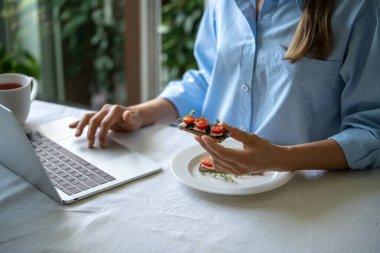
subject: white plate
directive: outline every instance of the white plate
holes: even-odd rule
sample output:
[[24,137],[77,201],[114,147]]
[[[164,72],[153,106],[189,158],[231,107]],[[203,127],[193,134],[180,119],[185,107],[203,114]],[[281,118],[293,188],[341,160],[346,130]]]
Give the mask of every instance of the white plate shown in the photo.
[[[262,175],[242,178],[238,178],[233,182],[223,180],[207,175],[203,175],[198,171],[200,160],[201,158],[208,155],[200,145],[195,145],[186,149],[180,153],[173,159],[171,169],[172,172],[177,179],[186,185],[195,189],[211,193],[230,195],[245,195],[258,193],[268,191],[281,186],[289,181],[293,176],[294,172],[266,172]],[[223,144],[224,146],[234,148],[240,148],[241,146],[239,142],[227,140]]]

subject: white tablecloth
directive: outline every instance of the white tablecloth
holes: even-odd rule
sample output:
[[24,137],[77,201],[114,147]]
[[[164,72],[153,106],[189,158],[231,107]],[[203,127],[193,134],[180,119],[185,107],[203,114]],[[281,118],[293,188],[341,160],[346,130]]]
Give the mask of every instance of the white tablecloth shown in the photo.
[[[167,126],[152,126],[131,134],[122,134],[120,138],[132,148],[158,162],[164,169],[160,172],[67,206],[60,205],[5,168],[0,165],[0,252],[170,252],[292,252],[341,252],[350,253],[380,252],[380,170],[375,169],[358,172],[297,172],[294,178],[285,185],[269,192],[245,196],[225,196],[206,193],[191,189],[177,181],[170,171],[170,163],[176,154],[196,143],[188,134]],[[81,116],[83,111],[73,108],[37,101],[32,104],[31,112],[27,124],[39,124],[67,116]]]

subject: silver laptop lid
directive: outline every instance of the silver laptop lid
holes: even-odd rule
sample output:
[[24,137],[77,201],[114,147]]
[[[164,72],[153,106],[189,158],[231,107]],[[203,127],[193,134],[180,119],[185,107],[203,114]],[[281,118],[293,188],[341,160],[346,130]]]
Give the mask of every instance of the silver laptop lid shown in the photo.
[[9,110],[0,104],[0,163],[16,174],[18,175],[55,200],[60,203],[62,203],[62,201],[41,164],[34,150],[26,136],[24,131],[17,120]]

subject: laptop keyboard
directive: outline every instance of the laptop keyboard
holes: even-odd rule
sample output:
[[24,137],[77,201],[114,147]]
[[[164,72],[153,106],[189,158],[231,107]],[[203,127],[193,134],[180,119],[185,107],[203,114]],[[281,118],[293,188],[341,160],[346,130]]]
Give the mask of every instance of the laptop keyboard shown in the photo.
[[72,195],[106,183],[115,180],[115,178],[79,157],[55,142],[35,131],[26,134],[48,175],[53,183],[53,185],[68,195]]

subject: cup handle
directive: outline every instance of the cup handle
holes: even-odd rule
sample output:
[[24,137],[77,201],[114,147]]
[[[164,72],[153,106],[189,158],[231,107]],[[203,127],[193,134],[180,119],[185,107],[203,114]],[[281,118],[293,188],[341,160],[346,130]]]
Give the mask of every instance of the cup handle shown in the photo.
[[39,86],[38,82],[35,78],[31,77],[32,81],[32,88],[30,101],[32,102],[36,97],[38,92],[38,86]]

